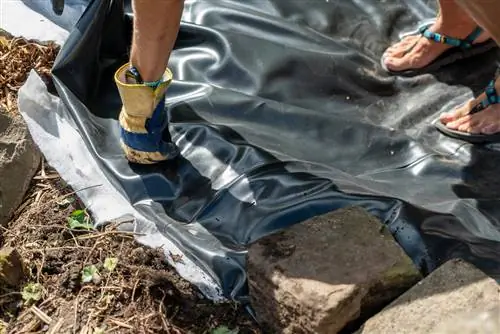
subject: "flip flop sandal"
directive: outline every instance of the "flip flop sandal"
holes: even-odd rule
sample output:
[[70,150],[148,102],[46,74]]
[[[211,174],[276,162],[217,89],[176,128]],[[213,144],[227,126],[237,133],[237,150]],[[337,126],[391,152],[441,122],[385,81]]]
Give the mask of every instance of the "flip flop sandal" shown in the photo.
[[[437,33],[431,32],[429,29],[432,23],[428,23],[419,27],[418,31],[409,32],[403,35],[404,37],[412,35],[420,35],[432,41],[453,46],[435,59],[432,63],[422,68],[399,71],[394,71],[387,68],[384,63],[385,57],[381,57],[381,65],[384,70],[391,74],[409,76],[426,73],[438,70],[442,67],[463,59],[469,58],[486,52],[496,47],[497,47],[496,43],[491,39],[481,43],[473,43],[476,38],[483,32],[482,28],[478,27],[464,39],[460,39],[451,37]],[[419,41],[414,41],[416,42],[405,50],[405,54],[411,51],[417,43]]]
[[[500,142],[500,132],[492,134],[476,134],[468,133],[456,130],[450,129],[444,124],[438,119],[433,122],[435,127],[445,135],[453,138],[458,139],[474,144],[478,144],[493,143]],[[495,86],[495,80],[492,80],[488,85],[485,91],[487,97],[482,101],[471,109],[469,115],[477,113],[487,108],[488,106],[500,103],[500,95],[498,95]]]

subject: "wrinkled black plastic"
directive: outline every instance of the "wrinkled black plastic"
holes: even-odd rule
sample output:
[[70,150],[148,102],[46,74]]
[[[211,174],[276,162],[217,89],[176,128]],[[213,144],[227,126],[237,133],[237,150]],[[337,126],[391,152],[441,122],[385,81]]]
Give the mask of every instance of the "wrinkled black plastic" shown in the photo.
[[[115,69],[127,60],[132,15],[128,3],[126,16],[119,1],[92,1],[58,57],[54,72],[58,91],[96,160],[114,185],[149,219],[221,282],[225,296],[245,296],[245,246],[266,235],[319,214],[352,205],[361,206],[384,222],[404,249],[426,274],[451,257],[466,258],[494,277],[500,277],[500,176],[500,155],[496,146],[477,147],[442,136],[431,124],[436,116],[468,98],[470,90],[478,91],[491,79],[496,67],[496,51],[448,67],[437,73],[411,78],[394,77],[382,72],[379,60],[383,51],[402,31],[413,29],[420,20],[434,17],[434,1],[307,0],[187,1],[182,26],[170,64],[176,79],[167,94],[172,136],[181,149],[182,158],[178,162],[156,166],[131,166],[120,155],[117,118],[121,102],[111,77]],[[187,232],[191,223],[200,223],[223,243],[224,248]],[[229,165],[239,176],[234,178],[222,166]]]

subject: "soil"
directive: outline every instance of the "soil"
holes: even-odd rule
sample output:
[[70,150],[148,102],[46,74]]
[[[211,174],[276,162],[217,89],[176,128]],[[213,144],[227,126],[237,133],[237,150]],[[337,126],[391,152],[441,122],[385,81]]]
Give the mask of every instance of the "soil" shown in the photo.
[[[43,161],[22,204],[6,227],[0,227],[0,247],[13,247],[23,257],[25,280],[15,287],[0,286],[0,333],[207,333],[228,334],[261,332],[241,306],[232,302],[217,305],[204,298],[196,288],[181,278],[173,268],[167,264],[164,253],[157,249],[146,248],[135,242],[133,234],[120,232],[112,222],[100,230],[70,224],[71,216],[84,225],[91,223],[91,217],[85,210],[77,195],[46,162]],[[0,112],[17,113],[17,91],[26,79],[30,70],[34,69],[48,80],[53,62],[58,50],[56,45],[15,38],[0,33],[0,86],[6,89],[0,89]]]

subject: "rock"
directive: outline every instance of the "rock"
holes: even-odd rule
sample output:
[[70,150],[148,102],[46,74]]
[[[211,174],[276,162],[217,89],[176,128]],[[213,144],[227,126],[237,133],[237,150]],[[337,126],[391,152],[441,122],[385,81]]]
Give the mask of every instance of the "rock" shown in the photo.
[[472,312],[463,312],[438,326],[436,328],[431,334],[454,334],[458,333],[463,334],[496,334],[500,333],[500,305],[489,309],[476,310]]
[[[378,314],[367,321],[357,334],[389,334],[393,333],[402,334],[409,333],[413,334],[428,333],[442,334],[447,333],[443,328],[449,326],[458,325],[457,318],[461,321],[463,326],[480,325],[486,325],[472,319],[471,313],[480,312],[476,317],[482,318],[481,312],[492,312],[500,306],[500,293],[499,286],[495,281],[473,266],[461,260],[451,260],[437,269],[418,284],[394,301]],[[465,334],[470,333],[489,333],[481,331],[477,328],[465,333],[462,329],[455,333]],[[447,322],[444,327],[438,328],[443,322]],[[496,316],[496,322],[500,321],[500,317]],[[462,314],[470,314],[466,316]]]
[[25,276],[25,272],[23,263],[22,259],[20,255],[15,249],[11,248],[2,248],[0,251],[0,286],[4,284],[13,287],[19,287]]
[[40,154],[38,149],[33,142],[26,125],[21,117],[10,116],[0,110],[0,225],[5,225],[9,220],[14,212],[21,203],[26,192],[30,184],[31,180],[39,165],[40,161]]
[[259,321],[273,333],[323,333],[334,334],[360,316],[368,317],[405,291],[422,278],[411,261],[380,222],[361,210],[351,208],[316,217],[276,234],[264,238],[250,246],[247,257],[248,278],[251,302]]

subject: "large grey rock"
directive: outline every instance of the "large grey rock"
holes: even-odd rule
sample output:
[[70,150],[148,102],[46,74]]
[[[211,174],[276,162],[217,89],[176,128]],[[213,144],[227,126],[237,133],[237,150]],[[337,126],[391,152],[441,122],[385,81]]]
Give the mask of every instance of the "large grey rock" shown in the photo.
[[30,184],[31,180],[39,165],[40,161],[40,155],[39,151],[33,142],[26,126],[22,118],[11,116],[0,110],[0,225],[7,223],[16,208],[20,205],[25,194]]
[[[461,260],[453,260],[444,264],[415,286],[397,299],[378,314],[366,322],[358,333],[375,334],[427,334],[431,333],[438,334],[452,333],[449,331],[458,326],[463,328],[459,331],[454,333],[466,334],[473,333],[489,333],[484,326],[490,326],[486,323],[482,323],[479,319],[492,312],[497,312],[500,305],[499,285],[495,281],[473,266]],[[498,327],[500,320],[500,316],[496,316],[493,320],[498,323],[494,324]],[[469,326],[469,331],[464,330]]]
[[351,208],[316,217],[277,234],[265,238],[250,246],[247,259],[248,277],[251,301],[258,319],[269,328],[271,333],[323,333],[334,334],[361,315],[371,315],[374,310],[379,309],[420,280],[421,276],[411,261],[380,222],[361,210]]
[[465,334],[500,334],[500,306],[492,307],[488,309],[483,306],[478,310],[463,312],[458,314],[447,321],[444,322],[433,330],[431,334],[458,334],[456,333]]

